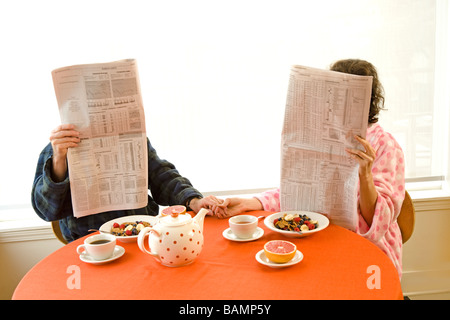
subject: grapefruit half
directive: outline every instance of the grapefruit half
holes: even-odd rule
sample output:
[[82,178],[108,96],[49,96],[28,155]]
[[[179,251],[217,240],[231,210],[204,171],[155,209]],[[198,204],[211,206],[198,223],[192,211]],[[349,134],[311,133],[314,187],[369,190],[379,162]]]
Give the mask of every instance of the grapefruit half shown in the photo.
[[172,215],[177,216],[180,214],[185,214],[186,212],[186,207],[182,205],[173,205],[175,206],[170,206],[166,208],[161,211],[161,215],[164,216]]
[[291,260],[295,255],[297,249],[295,244],[291,242],[283,240],[273,240],[267,242],[264,246],[264,251],[267,258],[271,261],[275,263],[285,263]]

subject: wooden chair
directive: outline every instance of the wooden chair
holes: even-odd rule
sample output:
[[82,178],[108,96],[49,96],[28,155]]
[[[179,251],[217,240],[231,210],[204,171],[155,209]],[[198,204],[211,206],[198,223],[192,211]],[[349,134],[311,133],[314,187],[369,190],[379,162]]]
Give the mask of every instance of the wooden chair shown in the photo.
[[68,242],[63,236],[60,227],[58,219],[57,221],[51,221],[52,230],[58,240],[64,244],[67,244]]
[[414,229],[415,219],[415,211],[413,203],[409,193],[405,190],[405,198],[402,205],[400,213],[397,219],[397,222],[401,231],[402,237],[402,242],[404,243],[409,240],[412,234]]

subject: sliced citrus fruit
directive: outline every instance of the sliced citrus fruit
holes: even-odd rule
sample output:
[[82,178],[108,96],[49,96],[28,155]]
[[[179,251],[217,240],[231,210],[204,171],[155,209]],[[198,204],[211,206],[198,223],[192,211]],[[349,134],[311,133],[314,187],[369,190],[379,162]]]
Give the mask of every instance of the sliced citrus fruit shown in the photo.
[[283,240],[273,240],[267,242],[264,246],[264,251],[267,258],[271,261],[277,263],[285,263],[291,260],[295,255],[297,249],[295,244],[291,242]]
[[172,215],[173,214],[177,216],[180,214],[182,214],[186,213],[186,207],[182,205],[173,205],[175,206],[170,206],[162,210],[161,213],[162,216]]

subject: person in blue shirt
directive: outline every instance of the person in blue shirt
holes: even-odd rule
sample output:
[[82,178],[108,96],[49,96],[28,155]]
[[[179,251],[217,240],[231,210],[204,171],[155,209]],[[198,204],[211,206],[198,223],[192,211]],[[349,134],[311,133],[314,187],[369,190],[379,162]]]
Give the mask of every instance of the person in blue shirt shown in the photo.
[[78,218],[74,217],[73,213],[68,172],[67,153],[69,148],[76,148],[80,142],[79,133],[72,124],[62,124],[52,131],[49,144],[44,148],[39,157],[32,189],[32,205],[38,216],[46,221],[54,221],[59,220],[60,228],[65,239],[70,242],[87,234],[89,229],[98,229],[103,223],[119,217],[130,215],[151,215],[156,216],[159,212],[159,206],[184,205],[194,212],[198,212],[202,208],[208,209],[224,201],[213,196],[205,197],[196,189],[192,185],[188,179],[180,175],[173,163],[160,159],[147,137],[148,157],[148,189],[152,192],[148,197],[148,203],[146,207],[132,210],[122,210],[105,212]]

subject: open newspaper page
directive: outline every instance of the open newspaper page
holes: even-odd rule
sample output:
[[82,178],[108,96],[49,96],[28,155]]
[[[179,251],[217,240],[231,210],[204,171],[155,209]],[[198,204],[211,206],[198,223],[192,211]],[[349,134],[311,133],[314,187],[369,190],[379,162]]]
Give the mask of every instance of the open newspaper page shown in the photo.
[[357,221],[358,163],[346,153],[345,148],[362,148],[353,135],[358,135],[365,138],[367,128],[371,94],[372,77],[359,76],[299,66],[293,66],[291,70],[282,135],[281,152],[281,173],[280,198],[282,211],[301,210],[326,214],[333,223],[354,231]]
[[69,149],[68,162],[73,209],[75,218],[107,211],[142,208],[148,204],[148,162],[145,120],[136,60],[123,60],[118,62],[72,66],[53,70],[52,75],[62,124],[74,124],[80,133],[81,142],[78,147]]

